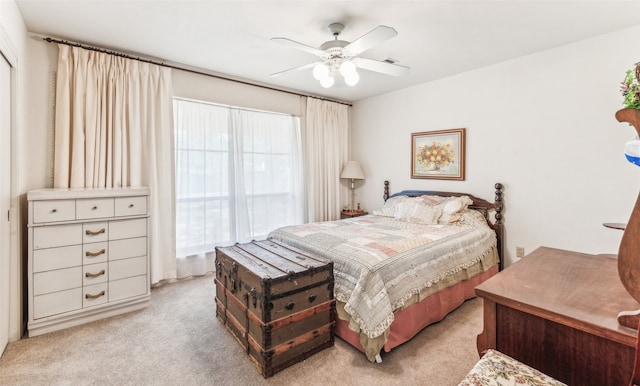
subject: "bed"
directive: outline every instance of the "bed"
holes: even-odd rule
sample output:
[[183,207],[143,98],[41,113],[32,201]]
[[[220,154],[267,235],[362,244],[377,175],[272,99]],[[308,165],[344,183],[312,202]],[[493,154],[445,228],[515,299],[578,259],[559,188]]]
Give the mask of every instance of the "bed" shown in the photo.
[[496,182],[494,203],[466,193],[407,190],[389,196],[389,181],[384,181],[384,206],[367,215],[339,220],[282,227],[271,232],[268,237],[333,261],[335,281],[334,293],[337,303],[336,335],[366,354],[369,361],[381,361],[381,352],[386,352],[409,340],[425,327],[442,319],[466,300],[475,297],[474,288],[502,269],[504,237],[503,214],[503,185]]

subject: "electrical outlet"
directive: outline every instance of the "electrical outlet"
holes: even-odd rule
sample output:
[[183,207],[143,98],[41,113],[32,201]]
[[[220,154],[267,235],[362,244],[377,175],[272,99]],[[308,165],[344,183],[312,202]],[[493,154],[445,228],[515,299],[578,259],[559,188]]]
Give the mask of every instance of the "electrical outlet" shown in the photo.
[[517,257],[521,258],[525,256],[525,251],[524,247],[516,247],[516,257]]

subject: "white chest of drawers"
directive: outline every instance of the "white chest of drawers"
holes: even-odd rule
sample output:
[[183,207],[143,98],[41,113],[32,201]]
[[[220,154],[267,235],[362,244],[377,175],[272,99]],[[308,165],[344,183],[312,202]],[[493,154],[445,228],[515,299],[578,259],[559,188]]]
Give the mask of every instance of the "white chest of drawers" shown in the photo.
[[146,307],[150,301],[148,216],[149,188],[122,188],[118,189],[44,189],[31,191],[27,194],[28,206],[28,327],[29,337]]

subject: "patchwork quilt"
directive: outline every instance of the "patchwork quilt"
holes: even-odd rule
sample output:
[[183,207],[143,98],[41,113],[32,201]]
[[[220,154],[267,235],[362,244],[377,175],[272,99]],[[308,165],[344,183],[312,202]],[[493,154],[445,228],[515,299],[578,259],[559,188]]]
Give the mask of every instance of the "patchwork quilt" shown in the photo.
[[455,276],[461,280],[466,279],[463,270],[480,262],[485,271],[498,263],[496,235],[479,212],[467,209],[456,224],[423,224],[405,221],[392,217],[369,215],[335,221],[312,223],[280,228],[270,233],[269,238],[279,240],[334,262],[335,285],[334,289],[336,300],[345,303],[345,310],[368,337],[374,338],[383,334],[394,320],[394,311],[402,309],[408,299],[442,280],[449,280]]

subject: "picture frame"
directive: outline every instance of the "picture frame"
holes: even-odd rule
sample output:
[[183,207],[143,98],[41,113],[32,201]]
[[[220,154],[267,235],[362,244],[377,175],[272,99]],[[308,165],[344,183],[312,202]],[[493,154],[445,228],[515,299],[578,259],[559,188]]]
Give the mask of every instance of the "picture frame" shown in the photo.
[[466,130],[463,128],[454,129],[413,133],[411,135],[411,178],[439,179],[452,180],[465,180],[465,144]]

